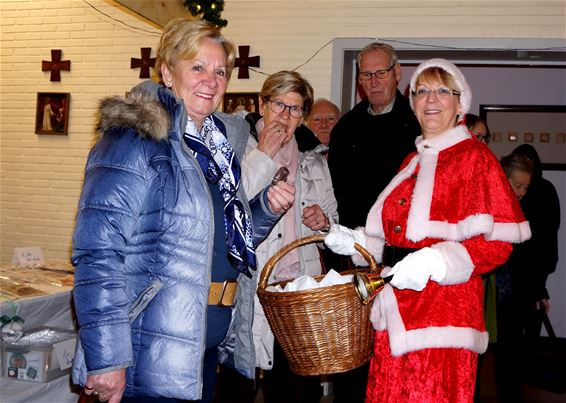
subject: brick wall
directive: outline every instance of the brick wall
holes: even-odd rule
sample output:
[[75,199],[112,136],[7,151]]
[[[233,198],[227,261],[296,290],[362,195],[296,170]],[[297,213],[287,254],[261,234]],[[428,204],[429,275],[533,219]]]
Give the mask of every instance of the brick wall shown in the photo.
[[[140,81],[138,69],[130,69],[130,57],[140,57],[140,47],[151,47],[155,49],[159,39],[160,29],[128,12],[115,2],[54,0],[50,1],[0,1],[1,42],[0,175],[0,263],[10,262],[13,248],[17,246],[40,246],[47,259],[69,259],[77,203],[82,184],[84,166],[87,154],[94,141],[94,117],[98,99],[113,94],[123,94]],[[67,135],[35,135],[36,98],[38,92],[70,92],[70,105]],[[61,71],[61,82],[51,82],[49,72],[41,72],[41,60],[51,60],[50,49],[61,49],[63,60],[71,60],[71,72]]]
[[[71,239],[85,160],[94,139],[94,117],[98,100],[105,96],[124,93],[139,82],[139,70],[130,69],[130,57],[140,57],[140,47],[152,47],[154,57],[160,30],[111,0],[35,0],[31,1],[1,0],[0,5],[0,246],[0,263],[9,263],[14,246],[41,246],[47,259],[68,259],[71,247]],[[284,69],[292,69],[307,63],[298,70],[310,80],[318,96],[330,97],[332,38],[346,37],[365,38],[433,38],[566,38],[565,6],[563,1],[342,1],[305,0],[273,1],[227,0],[223,17],[230,21],[224,32],[239,45],[251,45],[251,55],[261,55],[261,71],[268,74]],[[38,135],[34,133],[37,92],[67,92],[71,95],[68,136]],[[71,72],[61,72],[62,82],[49,82],[49,73],[41,72],[41,60],[51,60],[50,49],[63,49],[63,60],[71,60]],[[238,80],[234,74],[228,91],[258,91],[265,78],[263,74],[252,72],[250,80]]]

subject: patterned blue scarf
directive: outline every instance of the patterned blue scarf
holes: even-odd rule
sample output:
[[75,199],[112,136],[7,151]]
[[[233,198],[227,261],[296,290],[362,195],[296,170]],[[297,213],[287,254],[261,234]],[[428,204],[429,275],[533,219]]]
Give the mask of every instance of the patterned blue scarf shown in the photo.
[[224,221],[228,252],[228,259],[236,270],[251,278],[250,268],[255,270],[257,265],[255,251],[253,245],[252,223],[241,201],[237,198],[236,194],[240,186],[241,169],[232,147],[223,132],[219,130],[210,116],[204,121],[202,130],[198,130],[195,124],[189,118],[183,138],[188,146],[193,152],[207,180],[211,183],[218,183],[221,194],[224,201]]

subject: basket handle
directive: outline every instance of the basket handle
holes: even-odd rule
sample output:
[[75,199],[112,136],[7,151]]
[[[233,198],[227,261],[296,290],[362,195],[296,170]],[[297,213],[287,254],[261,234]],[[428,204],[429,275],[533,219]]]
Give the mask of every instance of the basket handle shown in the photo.
[[[317,234],[305,237],[296,240],[284,246],[269,259],[265,265],[260,275],[259,285],[258,287],[263,289],[267,286],[267,282],[272,271],[278,261],[286,254],[290,251],[298,247],[311,243],[324,241],[325,235]],[[354,245],[355,249],[359,252],[370,265],[370,271],[377,273],[379,272],[377,263],[374,257],[363,247],[356,243]]]

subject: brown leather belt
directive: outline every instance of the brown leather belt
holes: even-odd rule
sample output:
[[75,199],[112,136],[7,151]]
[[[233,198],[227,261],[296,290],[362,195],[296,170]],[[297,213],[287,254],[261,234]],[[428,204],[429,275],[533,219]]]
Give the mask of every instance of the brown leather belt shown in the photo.
[[235,305],[235,300],[237,287],[237,283],[235,279],[230,279],[223,282],[211,282],[208,299],[208,305],[217,305],[223,307],[229,307]]

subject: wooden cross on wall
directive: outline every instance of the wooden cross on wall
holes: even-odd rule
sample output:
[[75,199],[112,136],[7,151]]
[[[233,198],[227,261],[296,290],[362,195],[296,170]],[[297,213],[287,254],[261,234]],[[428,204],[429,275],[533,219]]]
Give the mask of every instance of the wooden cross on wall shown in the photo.
[[141,48],[141,59],[135,58],[131,58],[131,68],[141,68],[140,71],[139,78],[150,78],[150,68],[154,68],[156,60],[156,58],[150,58],[151,52],[151,48]]
[[42,72],[51,71],[50,77],[50,81],[61,81],[60,70],[70,71],[70,66],[71,62],[68,60],[62,61],[61,59],[62,51],[53,49],[51,51],[51,61],[42,61]]
[[238,50],[240,57],[236,58],[235,67],[239,67],[238,75],[238,79],[249,78],[249,67],[260,67],[260,56],[249,57],[250,46],[238,46]]

